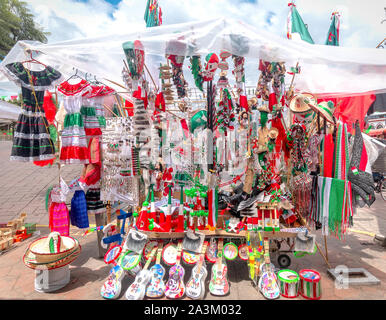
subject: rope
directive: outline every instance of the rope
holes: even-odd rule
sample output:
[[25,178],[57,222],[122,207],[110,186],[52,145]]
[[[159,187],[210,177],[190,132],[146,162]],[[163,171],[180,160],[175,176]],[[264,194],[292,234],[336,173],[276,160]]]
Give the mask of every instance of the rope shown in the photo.
[[[32,89],[33,95],[34,96],[36,105],[40,113],[44,112],[44,110],[42,111],[38,102],[38,101],[35,90],[33,84],[32,78],[30,73],[28,69],[24,67],[24,64],[23,67],[26,71],[28,75],[30,84]],[[49,141],[53,151],[54,156],[55,154],[55,149],[51,138],[49,138]],[[43,118],[43,123],[46,129],[47,133],[50,133],[49,129]]]

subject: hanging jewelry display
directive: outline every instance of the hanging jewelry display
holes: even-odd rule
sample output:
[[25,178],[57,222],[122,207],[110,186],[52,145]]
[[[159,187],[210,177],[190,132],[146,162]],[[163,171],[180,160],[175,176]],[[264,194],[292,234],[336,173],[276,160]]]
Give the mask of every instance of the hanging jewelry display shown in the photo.
[[133,154],[134,142],[132,137],[133,133],[132,124],[132,120],[130,117],[126,118],[117,118],[108,118],[106,121],[106,127],[103,131],[102,142],[102,167],[101,190],[101,200],[106,201],[121,201],[131,205],[137,205],[139,197],[136,175],[134,165],[137,156]]

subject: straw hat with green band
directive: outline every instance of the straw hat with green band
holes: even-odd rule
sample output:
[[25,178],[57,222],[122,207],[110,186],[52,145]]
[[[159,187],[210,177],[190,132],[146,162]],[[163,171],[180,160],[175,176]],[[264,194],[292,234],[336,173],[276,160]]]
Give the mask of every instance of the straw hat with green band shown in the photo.
[[301,93],[297,94],[290,100],[289,105],[290,110],[295,113],[305,113],[309,111],[310,111],[311,105],[312,103],[313,105],[317,104],[317,100],[312,94],[308,93]]
[[329,122],[332,123],[334,123],[333,118],[333,114],[335,110],[335,107],[332,101],[327,101],[329,102],[324,101],[318,104],[309,104],[309,105],[312,109],[314,111],[317,113],[318,113]]
[[77,258],[81,251],[81,247],[77,239],[66,236],[62,236],[57,232],[52,232],[48,236],[36,240],[30,244],[23,258],[23,261],[26,266],[33,269],[53,269],[58,268],[70,263]]

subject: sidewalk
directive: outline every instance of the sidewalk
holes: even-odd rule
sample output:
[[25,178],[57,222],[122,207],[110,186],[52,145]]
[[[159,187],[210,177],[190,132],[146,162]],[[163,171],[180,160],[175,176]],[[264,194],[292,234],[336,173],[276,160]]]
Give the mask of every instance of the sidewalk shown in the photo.
[[[106,278],[111,267],[98,258],[96,234],[93,233],[83,238],[81,230],[71,227],[71,235],[80,241],[82,248],[81,255],[70,265],[71,275],[71,282],[64,288],[54,293],[45,294],[36,292],[34,288],[34,271],[24,266],[22,258],[30,240],[17,244],[14,248],[0,256],[0,299],[19,299],[76,300],[80,299],[89,300],[101,300],[100,289]],[[378,285],[353,287],[346,289],[336,289],[333,281],[327,274],[327,267],[323,259],[318,253],[300,258],[296,258],[290,253],[292,263],[289,268],[296,271],[307,268],[315,269],[321,273],[322,299],[367,299],[371,300],[386,299],[386,249],[377,244],[368,236],[349,232],[343,241],[328,236],[328,256],[331,266],[345,265],[350,268],[365,268],[382,282]],[[57,182],[57,167],[47,168],[42,168],[29,164],[10,162],[9,158],[11,142],[0,142],[0,178],[3,183],[0,186],[0,221],[7,221],[16,217],[22,212],[27,212],[27,222],[34,222],[44,225],[48,225],[48,214],[45,210],[45,195],[46,189]],[[206,293],[205,300],[229,299],[242,300],[264,300],[263,296],[252,286],[248,276],[247,262],[237,259],[227,263],[230,286],[230,294],[225,297],[216,297]],[[382,199],[378,199],[371,208],[360,208],[354,218],[354,229],[382,234],[386,234],[386,226],[385,203]],[[81,166],[65,166],[62,171],[64,179],[69,182],[80,174]],[[120,299],[125,300],[124,293],[133,279],[127,276],[124,280]],[[324,242],[319,230],[316,237],[320,246],[324,251]],[[185,266],[186,275],[185,282],[190,278],[192,268]],[[41,235],[47,235],[50,231],[45,227],[40,227]],[[211,265],[208,265],[208,274],[207,283],[210,278]],[[168,278],[168,267],[164,278]],[[273,258],[274,265],[278,265]],[[301,296],[298,300],[305,300]]]

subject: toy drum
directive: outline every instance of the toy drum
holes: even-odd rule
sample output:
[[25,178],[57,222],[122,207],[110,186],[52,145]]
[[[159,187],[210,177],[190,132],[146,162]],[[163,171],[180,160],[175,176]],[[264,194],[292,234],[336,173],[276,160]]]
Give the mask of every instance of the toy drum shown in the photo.
[[115,262],[119,257],[121,253],[122,249],[123,248],[119,245],[114,245],[116,246],[111,247],[106,253],[104,257],[104,261],[106,264],[115,263]]
[[176,264],[177,258],[177,246],[174,244],[172,243],[168,243],[164,248],[162,252],[162,259],[165,264],[169,266],[174,266],[172,265]]
[[304,269],[299,272],[300,280],[300,287],[299,292],[301,296],[307,299],[314,300],[319,300],[321,297],[321,285],[320,281],[321,277],[319,273],[317,271],[309,269]]
[[226,244],[225,244],[223,248],[223,256],[228,260],[233,260],[237,258],[238,254],[238,248],[234,243],[230,242]]
[[126,251],[122,256],[119,263],[123,270],[128,271],[132,274],[135,275],[142,269],[140,263],[142,255],[132,251]]
[[249,257],[249,250],[247,244],[241,244],[238,248],[238,254],[239,258],[245,261],[247,261]]
[[197,263],[199,259],[199,255],[193,252],[184,250],[182,254],[182,260],[185,264],[189,265],[193,265]]
[[294,271],[286,269],[285,269],[278,272],[278,278],[280,285],[280,293],[283,297],[290,298],[296,298],[299,294],[299,275]]

